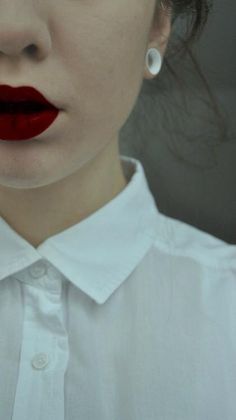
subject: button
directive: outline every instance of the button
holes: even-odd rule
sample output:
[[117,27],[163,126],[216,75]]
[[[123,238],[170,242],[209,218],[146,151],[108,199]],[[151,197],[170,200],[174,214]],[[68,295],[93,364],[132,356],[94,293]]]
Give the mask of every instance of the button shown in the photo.
[[39,278],[45,275],[47,271],[47,267],[45,263],[43,261],[39,261],[41,262],[38,262],[29,268],[29,272],[32,277],[35,278]]
[[32,366],[36,369],[42,369],[46,367],[48,365],[49,361],[48,355],[45,353],[37,353],[32,360]]

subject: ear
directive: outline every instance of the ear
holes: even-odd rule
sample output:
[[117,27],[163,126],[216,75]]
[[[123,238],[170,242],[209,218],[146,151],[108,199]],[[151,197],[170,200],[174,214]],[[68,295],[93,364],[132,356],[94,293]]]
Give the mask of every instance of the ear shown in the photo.
[[[156,8],[153,18],[151,28],[149,34],[149,39],[148,48],[157,48],[159,51],[162,57],[164,57],[168,44],[171,33],[171,29],[172,11],[171,9],[167,9],[163,7],[161,1],[161,5],[158,5],[158,8]],[[146,69],[145,74],[146,78],[150,78],[150,74]]]
[[169,8],[164,7],[162,2],[161,1],[155,9],[152,23],[149,36],[149,42],[151,43],[151,47],[157,47],[162,56],[164,56],[168,43],[171,33],[171,29],[172,10],[169,5]]

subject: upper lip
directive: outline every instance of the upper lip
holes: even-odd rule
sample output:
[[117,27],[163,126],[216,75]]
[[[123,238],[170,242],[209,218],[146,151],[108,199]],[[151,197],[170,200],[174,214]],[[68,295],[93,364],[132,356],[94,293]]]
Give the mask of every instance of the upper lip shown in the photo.
[[0,101],[3,102],[13,102],[15,103],[31,101],[32,102],[36,102],[44,105],[48,107],[50,107],[57,108],[57,107],[46,99],[45,96],[36,89],[32,87],[27,86],[17,87],[12,87],[8,85],[0,85]]

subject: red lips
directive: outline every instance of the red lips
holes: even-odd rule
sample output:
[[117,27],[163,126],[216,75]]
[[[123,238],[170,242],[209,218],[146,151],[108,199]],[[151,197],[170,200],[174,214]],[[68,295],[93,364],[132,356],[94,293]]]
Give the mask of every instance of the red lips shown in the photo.
[[47,100],[39,91],[34,88],[26,86],[24,86],[16,88],[11,87],[7,85],[0,85],[0,102],[24,102],[31,101],[46,105],[46,106],[56,108],[56,107]]
[[[57,117],[60,110],[51,103],[38,91],[34,88],[25,86],[17,88],[13,88],[7,85],[0,85],[0,140],[13,141],[28,140],[44,132],[54,121]],[[28,105],[28,109],[26,114],[26,105]],[[39,110],[36,108],[40,104]]]

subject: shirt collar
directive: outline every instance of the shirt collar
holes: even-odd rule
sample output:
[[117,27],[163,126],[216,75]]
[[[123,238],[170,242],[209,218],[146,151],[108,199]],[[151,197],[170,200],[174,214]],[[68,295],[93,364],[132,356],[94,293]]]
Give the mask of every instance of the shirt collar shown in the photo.
[[0,280],[25,268],[37,261],[43,259],[48,261],[52,264],[70,281],[98,303],[104,303],[108,298],[128,277],[143,258],[154,242],[157,232],[157,222],[161,230],[162,217],[157,218],[159,213],[148,185],[142,164],[136,159],[120,155],[121,161],[128,184],[117,196],[101,208],[85,219],[63,231],[47,239],[36,248],[17,233],[4,219],[0,217],[0,232],[4,247],[0,254]]

